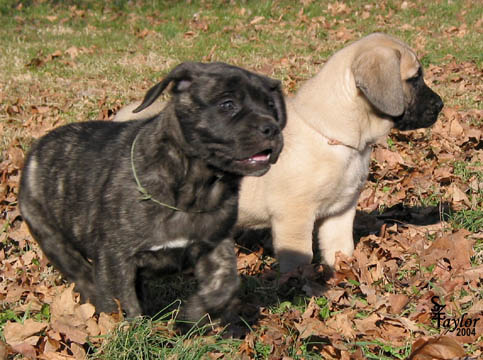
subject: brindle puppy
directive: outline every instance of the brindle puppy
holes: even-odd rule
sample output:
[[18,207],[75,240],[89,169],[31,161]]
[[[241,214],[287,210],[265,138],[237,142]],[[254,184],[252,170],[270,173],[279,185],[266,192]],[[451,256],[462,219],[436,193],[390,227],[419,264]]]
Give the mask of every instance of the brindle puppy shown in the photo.
[[58,128],[37,141],[28,155],[21,180],[20,203],[21,212],[32,234],[51,262],[70,281],[75,282],[84,300],[90,299],[98,312],[109,312],[117,309],[114,299],[118,299],[129,318],[141,314],[143,309],[135,290],[136,275],[152,267],[157,271],[179,269],[188,264],[194,264],[200,290],[190,298],[183,314],[184,319],[197,320],[206,313],[217,314],[225,310],[236,291],[238,282],[231,230],[237,219],[238,188],[243,175],[263,175],[277,159],[282,148],[282,130],[286,122],[285,106],[279,81],[258,75],[240,68],[221,63],[183,63],[177,67],[161,82],[149,90],[138,111],[149,106],[171,82],[172,99],[159,115],[145,120],[118,123],[96,121],[71,124]]

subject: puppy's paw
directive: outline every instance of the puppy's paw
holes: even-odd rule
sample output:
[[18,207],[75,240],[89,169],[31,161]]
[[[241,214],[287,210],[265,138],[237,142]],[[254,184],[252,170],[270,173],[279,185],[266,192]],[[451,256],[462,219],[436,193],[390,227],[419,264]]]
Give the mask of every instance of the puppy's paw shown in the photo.
[[239,310],[240,302],[238,298],[234,297],[221,308],[213,309],[206,305],[202,297],[197,295],[193,295],[184,306],[181,307],[176,320],[177,322],[177,327],[184,333],[191,331],[194,329],[200,329],[206,326],[224,326],[231,323],[237,322],[239,319]]
[[187,333],[193,331],[201,329],[207,325],[212,324],[216,324],[216,319],[212,317],[209,313],[200,296],[193,295],[180,309],[178,314],[176,318],[176,325],[179,330],[183,333]]

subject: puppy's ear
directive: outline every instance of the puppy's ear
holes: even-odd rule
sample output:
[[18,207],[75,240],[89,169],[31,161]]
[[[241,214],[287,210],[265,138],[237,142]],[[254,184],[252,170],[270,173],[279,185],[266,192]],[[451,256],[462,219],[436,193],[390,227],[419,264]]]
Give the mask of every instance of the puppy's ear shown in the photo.
[[148,90],[141,104],[131,112],[137,113],[148,107],[158,98],[171,82],[174,82],[174,85],[172,89],[173,92],[178,93],[186,90],[192,85],[193,74],[198,67],[197,63],[190,62],[186,62],[177,66],[160,82]]
[[361,90],[372,105],[382,112],[391,116],[399,116],[403,114],[405,106],[404,103],[404,97],[400,69],[400,63],[401,53],[397,50],[384,47],[375,47],[372,49],[361,53],[355,60],[352,65],[352,70],[355,80],[357,88]]

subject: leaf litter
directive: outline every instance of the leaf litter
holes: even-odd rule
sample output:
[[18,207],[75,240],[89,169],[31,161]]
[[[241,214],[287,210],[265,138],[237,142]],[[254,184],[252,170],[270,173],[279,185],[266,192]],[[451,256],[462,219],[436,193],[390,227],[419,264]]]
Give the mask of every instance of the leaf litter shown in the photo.
[[[262,352],[268,358],[293,359],[315,354],[328,359],[363,359],[370,353],[380,353],[390,357],[394,348],[411,359],[441,359],[464,358],[469,348],[474,359],[482,355],[483,301],[481,290],[483,280],[482,229],[483,158],[482,109],[458,106],[458,98],[470,94],[476,104],[482,100],[482,71],[474,62],[462,61],[450,56],[442,63],[428,67],[424,78],[433,87],[445,86],[450,96],[438,121],[431,129],[392,133],[386,143],[376,145],[372,157],[370,177],[361,195],[355,224],[357,244],[352,258],[339,254],[333,274],[320,265],[312,265],[280,276],[270,249],[257,244],[238,248],[238,270],[243,280],[241,311],[250,322],[250,331],[241,332],[237,355],[241,359],[260,358]],[[83,359],[93,348],[101,347],[105,336],[117,328],[123,319],[121,313],[96,315],[93,305],[80,303],[72,285],[66,285],[33,241],[20,217],[17,205],[18,183],[26,149],[31,141],[66,121],[61,114],[70,111],[70,100],[35,83],[26,97],[12,97],[0,88],[0,131],[16,134],[8,139],[0,158],[0,259],[1,265],[0,286],[3,338],[0,342],[0,360],[16,353],[28,358],[53,359]],[[329,41],[337,47],[359,36],[344,19],[354,10],[343,2],[331,2],[327,7],[327,17],[310,18],[301,10],[294,21],[295,25],[308,24],[308,34],[315,34],[322,28],[327,31]],[[285,90],[291,94],[302,79],[298,73],[308,65],[320,67],[320,59],[288,56],[259,66],[268,76],[279,70],[286,73]],[[237,9],[247,20],[224,30],[233,33],[232,42],[237,47],[245,41],[235,35],[249,29],[256,32],[251,41],[257,41],[256,31],[282,31],[287,21],[251,14],[251,10]],[[65,49],[38,54],[24,63],[29,71],[58,61],[75,68],[77,59],[84,54],[92,54],[98,49],[72,46]],[[459,335],[448,328],[436,326],[432,311],[435,297],[445,304],[446,319],[459,319],[463,314],[475,323],[475,331]],[[451,212],[475,212],[480,220],[473,232],[451,223]],[[97,101],[99,119],[110,120],[120,106],[107,93]],[[183,34],[187,41],[208,30],[212,19],[198,15],[191,20],[192,29]],[[467,29],[464,25],[444,29],[448,36],[463,37]],[[143,39],[157,34],[144,26],[135,31],[135,36]],[[90,12],[71,7],[70,18],[85,18]],[[426,53],[424,38],[416,38],[414,43],[420,55]],[[376,22],[387,27],[392,9],[387,16],[377,15]],[[371,15],[372,5],[366,5],[361,14],[366,18]],[[213,351],[208,355],[214,359],[226,358],[223,353]],[[405,0],[400,7],[403,11],[417,5]],[[158,326],[157,331],[173,334],[171,327]],[[66,21],[50,15],[47,20],[52,23]],[[306,45],[293,36],[295,46]],[[217,53],[215,46],[210,53],[210,60]]]

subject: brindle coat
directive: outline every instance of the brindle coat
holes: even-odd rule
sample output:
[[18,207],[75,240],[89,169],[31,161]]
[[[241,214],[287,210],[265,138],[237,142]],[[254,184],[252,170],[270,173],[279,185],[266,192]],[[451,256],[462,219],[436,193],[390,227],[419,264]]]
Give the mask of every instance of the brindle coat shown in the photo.
[[[239,185],[243,175],[263,175],[277,159],[282,147],[282,129],[286,122],[285,106],[279,82],[227,64],[183,63],[177,67],[160,83],[149,90],[140,109],[150,105],[171,82],[172,99],[160,115],[144,120],[118,123],[96,121],[70,124],[56,129],[37,141],[28,155],[22,175],[19,199],[21,212],[32,234],[51,262],[70,281],[74,282],[84,300],[90,299],[98,312],[116,311],[115,298],[130,318],[144,312],[136,293],[135,286],[138,274],[144,270],[171,271],[193,264],[200,288],[188,301],[182,315],[184,319],[197,320],[206,313],[221,313],[235,294],[238,282],[234,249],[231,232],[237,217],[237,204]],[[160,202],[177,208],[171,209]]]

